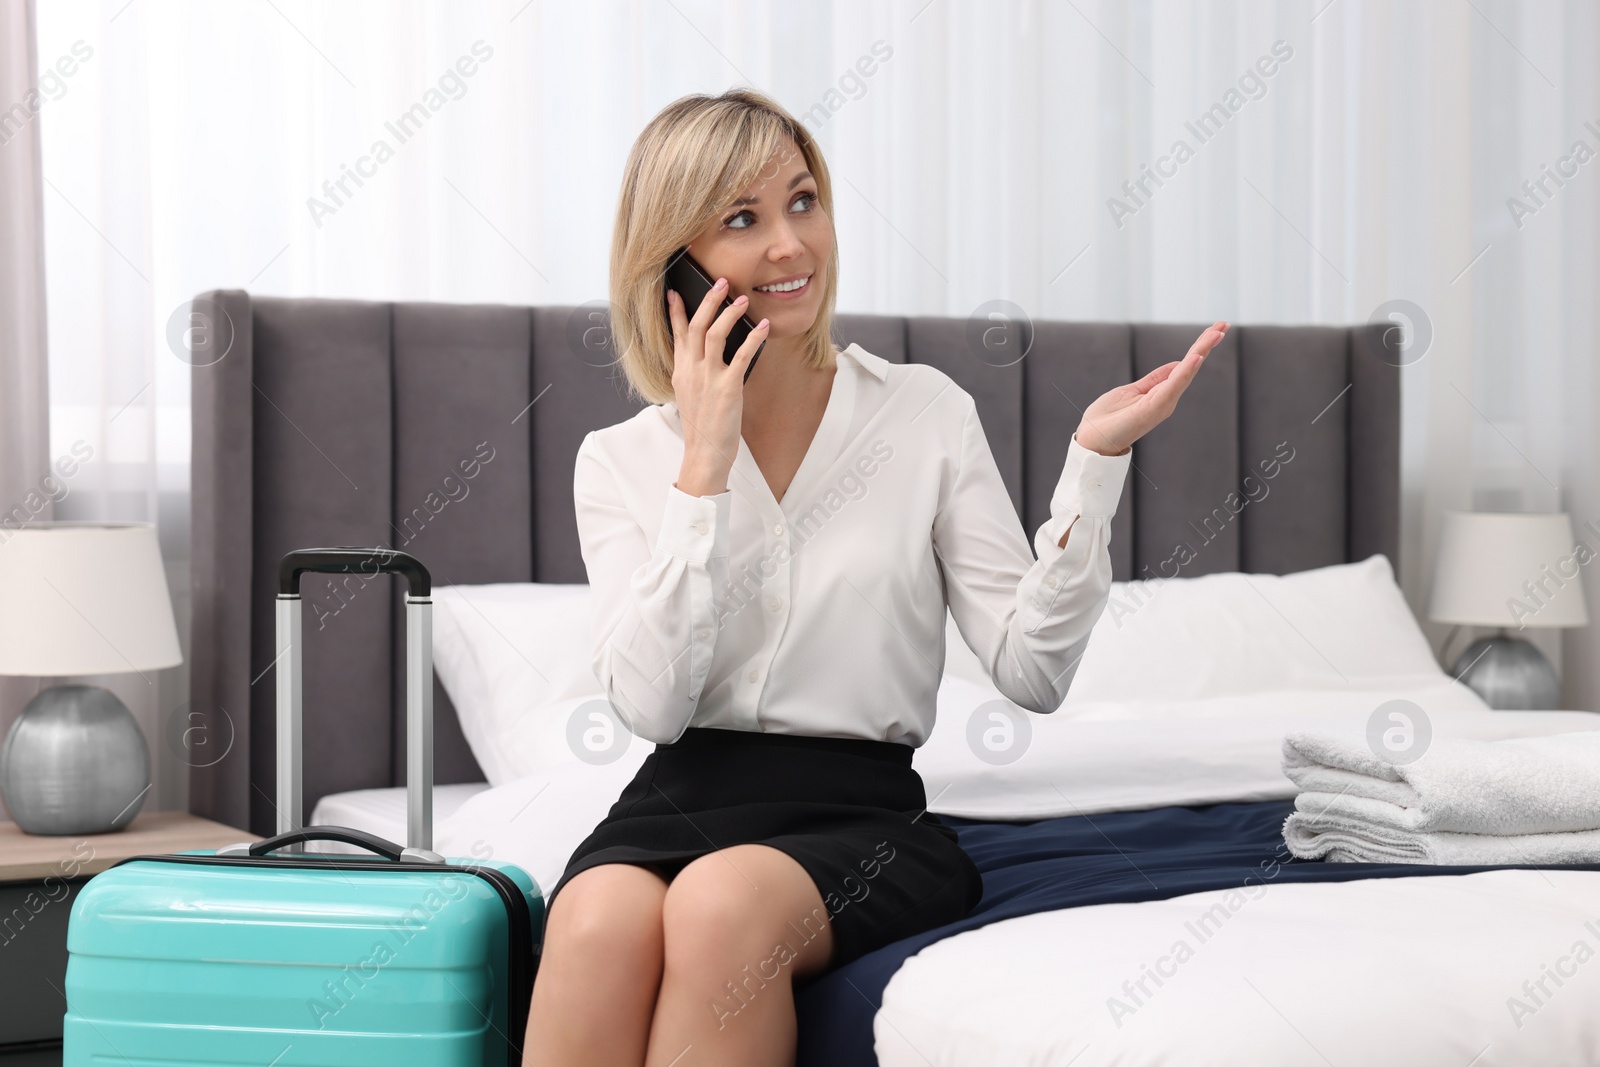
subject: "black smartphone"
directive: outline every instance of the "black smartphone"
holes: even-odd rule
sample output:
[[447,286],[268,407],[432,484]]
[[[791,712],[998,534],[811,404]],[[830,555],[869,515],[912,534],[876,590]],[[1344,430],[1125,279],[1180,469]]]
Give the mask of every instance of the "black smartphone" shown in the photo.
[[[670,334],[671,326],[670,307],[666,301],[666,289],[676,291],[682,300],[686,317],[692,317],[716,282],[688,252],[686,245],[674,253],[667,264],[662,298]],[[746,315],[740,315],[733,325],[725,342],[723,356],[725,364],[729,364],[757,325]],[[748,363],[743,380],[747,382],[764,346],[764,339]],[[718,316],[733,304],[731,297],[725,296],[717,312]]]

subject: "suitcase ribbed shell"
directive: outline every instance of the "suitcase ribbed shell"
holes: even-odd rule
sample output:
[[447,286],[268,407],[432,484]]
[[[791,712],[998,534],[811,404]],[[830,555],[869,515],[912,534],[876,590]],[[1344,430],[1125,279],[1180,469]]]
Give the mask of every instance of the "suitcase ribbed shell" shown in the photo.
[[70,918],[63,1063],[69,1067],[129,1061],[143,1065],[252,1064],[285,1067],[429,1064],[443,1067],[517,1064],[532,977],[533,943],[543,924],[542,899],[527,873],[505,864],[447,860],[448,867],[344,856],[333,859],[281,855],[262,859],[134,859],[96,876],[80,891]]

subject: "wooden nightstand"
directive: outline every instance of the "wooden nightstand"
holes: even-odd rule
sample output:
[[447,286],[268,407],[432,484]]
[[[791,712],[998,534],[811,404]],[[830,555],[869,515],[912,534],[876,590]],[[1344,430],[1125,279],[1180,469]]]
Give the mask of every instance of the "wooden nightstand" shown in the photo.
[[218,848],[227,844],[256,839],[256,835],[185,813],[141,813],[122,832],[84,836],[41,836],[24,833],[12,822],[0,823],[0,1005],[0,1067],[58,1063],[65,1004],[63,991],[67,961],[66,936],[72,901],[89,878],[130,856]]

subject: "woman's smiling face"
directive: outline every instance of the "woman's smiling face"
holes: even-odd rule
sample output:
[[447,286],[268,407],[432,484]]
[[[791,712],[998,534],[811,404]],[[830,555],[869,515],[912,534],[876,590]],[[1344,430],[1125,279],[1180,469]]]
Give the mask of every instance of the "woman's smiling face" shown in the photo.
[[727,278],[729,300],[742,295],[750,299],[745,313],[754,324],[769,318],[769,339],[801,336],[815,322],[827,266],[834,249],[833,225],[819,203],[816,183],[799,148],[786,137],[753,183],[689,243],[689,252],[713,279]]

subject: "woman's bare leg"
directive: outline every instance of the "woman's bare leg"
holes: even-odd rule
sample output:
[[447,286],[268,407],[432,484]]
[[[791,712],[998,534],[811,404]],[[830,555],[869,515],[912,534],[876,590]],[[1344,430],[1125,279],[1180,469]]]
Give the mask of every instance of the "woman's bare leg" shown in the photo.
[[752,844],[728,847],[690,862],[671,882],[663,907],[664,967],[649,1038],[645,1067],[792,1067],[795,1055],[796,1027],[792,983],[826,968],[833,953],[833,929],[821,896],[806,870],[784,852],[766,845]]
[[603,864],[574,875],[554,898],[546,922],[543,952],[533,992],[522,1060],[524,1067],[577,1067],[590,1064],[635,1065],[643,1064],[653,1010],[662,975],[664,946],[662,915],[668,884],[653,871],[629,864]]

